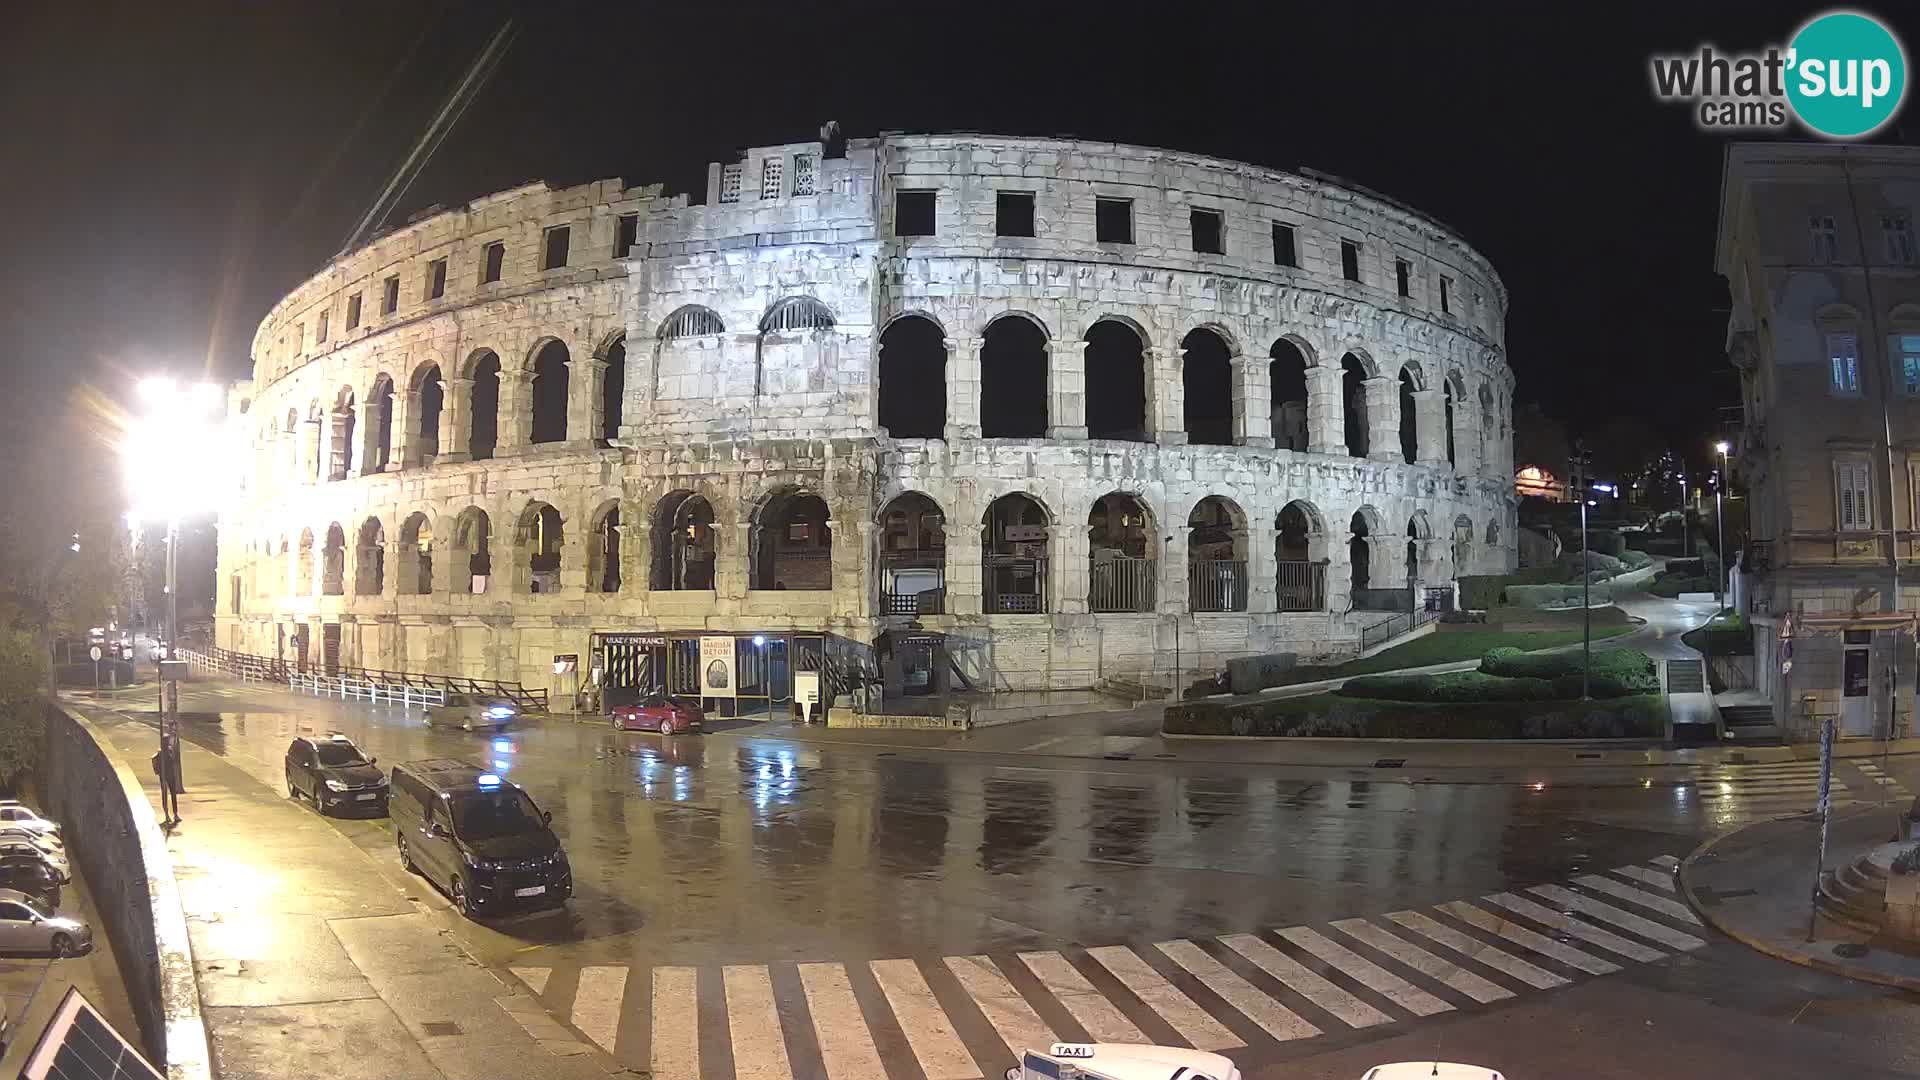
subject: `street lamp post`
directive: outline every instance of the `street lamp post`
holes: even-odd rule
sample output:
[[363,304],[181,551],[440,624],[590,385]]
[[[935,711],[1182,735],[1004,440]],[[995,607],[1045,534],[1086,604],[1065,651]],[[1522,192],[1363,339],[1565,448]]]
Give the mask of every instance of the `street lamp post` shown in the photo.
[[1725,588],[1728,578],[1729,568],[1724,541],[1724,521],[1722,505],[1723,493],[1727,472],[1727,456],[1731,445],[1725,440],[1716,443],[1715,448],[1720,457],[1721,467],[1715,478],[1716,525],[1717,531],[1716,548],[1718,567],[1716,577],[1716,607],[1725,610]]
[[1588,543],[1588,506],[1591,481],[1589,474],[1591,456],[1582,443],[1576,443],[1572,459],[1578,491],[1581,537],[1581,551],[1580,570],[1582,582],[1582,665],[1581,701],[1590,699],[1591,617],[1590,591],[1591,569]]

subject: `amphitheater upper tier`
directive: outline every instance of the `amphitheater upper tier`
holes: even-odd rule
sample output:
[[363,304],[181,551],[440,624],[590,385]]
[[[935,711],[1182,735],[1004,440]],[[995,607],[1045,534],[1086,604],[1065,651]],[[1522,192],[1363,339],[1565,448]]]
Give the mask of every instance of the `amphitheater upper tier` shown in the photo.
[[1429,217],[1331,178],[1127,145],[975,135],[891,135],[873,139],[763,147],[709,168],[704,203],[610,180],[557,190],[536,182],[417,220],[335,260],[273,307],[254,336],[254,376],[230,395],[253,457],[220,529],[219,645],[300,662],[517,680],[566,696],[632,681],[704,694],[702,651],[737,640],[729,689],[780,712],[799,671],[838,659],[872,672],[889,698],[954,688],[1061,688],[1211,669],[1234,654],[1350,652],[1407,624],[1406,610],[1463,574],[1508,569],[1515,537],[1504,286],[1484,258]]

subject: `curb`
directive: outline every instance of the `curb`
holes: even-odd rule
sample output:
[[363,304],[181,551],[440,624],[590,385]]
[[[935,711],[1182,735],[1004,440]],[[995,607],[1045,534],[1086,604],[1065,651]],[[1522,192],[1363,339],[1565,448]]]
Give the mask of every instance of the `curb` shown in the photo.
[[[1768,957],[1856,981],[1920,993],[1920,977],[1911,977],[1873,971],[1817,955],[1784,949],[1771,942],[1732,928],[1715,916],[1713,909],[1701,904],[1695,896],[1690,873],[1695,863],[1724,841],[1768,822],[1757,822],[1709,839],[1683,859],[1678,869],[1679,887],[1690,908],[1710,927],[1730,939]],[[1858,815],[1849,813],[1848,818],[1863,815],[1869,811],[1861,810]]]

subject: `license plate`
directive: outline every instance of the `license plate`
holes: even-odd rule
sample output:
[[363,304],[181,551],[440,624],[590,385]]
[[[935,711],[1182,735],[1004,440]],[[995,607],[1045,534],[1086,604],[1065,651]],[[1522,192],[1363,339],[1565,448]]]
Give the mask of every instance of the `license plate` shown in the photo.
[[379,798],[377,792],[358,793],[355,797],[357,800],[368,801]]
[[534,886],[516,889],[513,894],[517,897],[524,897],[540,895],[544,893],[547,888],[543,885]]

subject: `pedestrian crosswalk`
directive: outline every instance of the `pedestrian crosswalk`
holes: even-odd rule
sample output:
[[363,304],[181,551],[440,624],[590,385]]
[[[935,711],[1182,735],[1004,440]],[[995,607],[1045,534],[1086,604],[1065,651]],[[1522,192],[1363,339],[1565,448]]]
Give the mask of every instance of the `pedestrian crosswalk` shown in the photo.
[[1706,946],[1700,924],[1673,887],[1674,858],[1664,856],[1650,862],[1413,910],[1249,933],[1079,949],[769,965],[550,968],[521,965],[510,970],[547,1008],[626,1068],[649,1070],[657,1080],[792,1080],[797,1077],[963,1080],[997,1077],[1021,1050],[1057,1041],[1162,1042],[1239,1055],[1284,1043],[1504,1003]]
[[[1687,771],[1674,789],[1676,801],[1693,805],[1716,829],[1729,829],[1763,820],[1808,813],[1817,808],[1820,779],[1819,761],[1792,761],[1751,765],[1699,765]],[[1849,784],[1844,768],[1836,768],[1831,776],[1830,799],[1835,808],[1859,801]]]
[[1897,799],[1913,799],[1914,792],[1897,778],[1886,771],[1877,763],[1862,759],[1853,759],[1854,766],[1872,782],[1882,788],[1885,794]]

